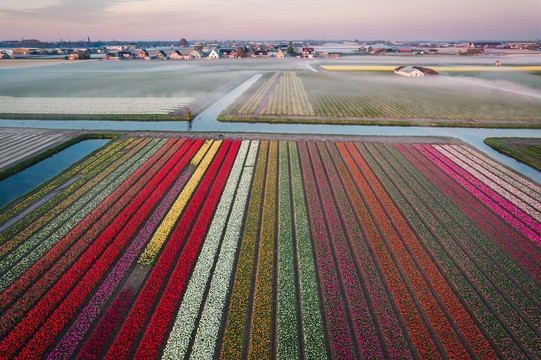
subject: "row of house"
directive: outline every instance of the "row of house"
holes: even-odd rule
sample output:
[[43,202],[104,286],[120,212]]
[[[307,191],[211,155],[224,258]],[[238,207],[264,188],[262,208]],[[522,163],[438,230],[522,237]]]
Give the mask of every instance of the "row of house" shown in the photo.
[[[138,58],[147,60],[154,59],[159,59],[164,60],[168,59],[177,60],[185,60],[207,58],[211,59],[226,58],[236,59],[242,56],[238,53],[238,49],[226,48],[222,48],[220,49],[213,49],[206,55],[200,50],[157,50],[141,49],[137,55]],[[285,58],[285,53],[281,50],[274,52],[269,52],[265,50],[256,50],[249,57],[263,58],[272,57],[281,58]],[[119,57],[129,57],[129,53],[119,53]]]
[[138,53],[137,57],[141,59],[148,59],[146,60],[155,59],[160,59],[164,60],[166,59],[181,60],[200,59],[206,56],[199,50],[155,50],[141,49]]
[[[234,59],[246,56],[241,48],[224,47],[220,48],[212,49],[206,54],[199,50],[158,50],[142,49],[136,54],[126,51],[120,51],[114,59],[137,58],[146,60],[157,59],[164,60],[168,59],[177,60],[185,60],[206,58],[210,59],[227,58]],[[257,58],[271,58],[284,59],[286,56],[286,51],[279,49],[277,51],[259,50],[254,50],[249,53],[248,57]],[[313,48],[303,48],[303,51],[299,57],[307,58],[324,57],[329,57],[334,58],[339,57],[339,54],[333,53],[316,53]],[[112,59],[109,56],[105,59]]]

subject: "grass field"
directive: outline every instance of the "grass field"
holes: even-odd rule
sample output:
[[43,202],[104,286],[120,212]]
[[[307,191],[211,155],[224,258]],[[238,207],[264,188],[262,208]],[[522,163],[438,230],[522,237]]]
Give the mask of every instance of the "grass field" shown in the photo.
[[541,139],[523,138],[487,138],[484,142],[496,150],[530,166],[540,171],[541,171]]
[[535,127],[541,126],[541,104],[537,97],[526,95],[517,91],[509,91],[493,86],[446,77],[424,78],[404,78],[388,72],[372,72],[278,72],[265,74],[247,91],[222,113],[220,120],[247,121],[337,123],[361,123],[366,120],[390,122],[394,119],[400,124],[432,125],[432,122],[443,122],[457,126],[511,126],[518,124]]
[[541,188],[470,147],[449,139],[398,138],[384,142],[355,138],[315,141],[313,137],[267,140],[262,136],[238,141],[234,135],[212,139],[181,137],[169,133],[158,136],[122,136],[49,182],[0,212],[0,226],[71,178],[73,184],[0,234],[0,358],[5,359],[49,358],[53,359],[102,358],[108,359],[261,358],[342,359],[365,358],[541,358],[540,268],[541,264]]

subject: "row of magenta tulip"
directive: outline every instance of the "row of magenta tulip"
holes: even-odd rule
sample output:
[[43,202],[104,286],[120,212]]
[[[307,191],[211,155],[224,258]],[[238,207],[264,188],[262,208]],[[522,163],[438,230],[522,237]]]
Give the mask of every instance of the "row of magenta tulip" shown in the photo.
[[[151,180],[122,211],[99,236],[96,240],[87,250],[60,279],[40,300],[6,338],[0,344],[0,349],[7,354],[15,352],[31,335],[33,330],[37,330],[30,341],[18,356],[39,356],[50,344],[67,323],[72,315],[82,304],[89,293],[110,267],[154,206],[182,170],[189,160],[184,157],[184,163],[179,166],[175,166],[183,156],[183,152],[178,152],[159,171]],[[51,314],[57,304],[61,305]],[[75,288],[69,292],[76,283]]]
[[[473,352],[480,357],[491,357],[495,356],[491,345],[483,337],[471,314],[461,304],[467,296],[468,300],[482,305],[485,299],[478,300],[477,288],[472,288],[470,279],[464,279],[461,275],[471,270],[476,271],[475,265],[470,266],[475,260],[461,250],[474,242],[475,237],[469,238],[471,232],[477,231],[476,226],[461,214],[452,212],[453,207],[445,206],[445,199],[441,197],[439,192],[431,188],[425,189],[426,181],[422,178],[418,181],[418,171],[412,171],[408,174],[408,162],[403,158],[396,159],[380,145],[365,145],[370,152],[366,157],[372,168],[377,174],[410,222],[415,225],[415,229],[428,255],[434,259],[434,266],[443,277],[430,278],[433,287],[440,297],[447,311]],[[449,288],[440,284],[444,281],[453,283],[459,290],[456,298],[450,291],[444,291]],[[424,257],[417,251],[412,251],[420,260]],[[483,274],[476,274],[477,278],[483,278]]]
[[[228,175],[239,145],[239,141],[232,143],[227,139],[220,147],[194,195],[182,216],[178,222],[162,252],[130,311],[127,318],[109,350],[105,358],[126,358],[131,355],[132,348],[137,347],[133,358],[153,358],[163,342],[169,323],[183,291],[187,275],[191,269],[201,243]],[[152,311],[154,301],[163,288],[163,293],[154,311]],[[135,344],[135,340],[141,332],[144,336],[139,344]],[[150,324],[145,328],[141,325],[150,317]],[[170,278],[165,278],[173,266]]]
[[[92,333],[87,340],[76,358],[78,360],[95,360],[99,359],[100,355],[104,350],[106,344],[113,332],[115,327],[120,320],[127,307],[129,306],[130,301],[133,296],[133,292],[131,289],[127,289],[120,292],[115,298],[105,312],[95,327]],[[58,356],[57,348],[48,358],[49,359],[61,358],[65,359],[70,357],[72,353],[71,351],[63,353]]]
[[[452,281],[463,298],[468,299],[468,303],[492,340],[502,348],[498,349],[507,357],[524,356],[517,338],[527,339],[532,337],[528,321],[539,321],[532,312],[535,308],[532,298],[539,296],[538,289],[530,289],[528,276],[510,262],[505,253],[493,250],[494,245],[493,240],[480,230],[475,222],[470,221],[459,213],[453,220],[442,215],[454,207],[451,203],[447,203],[446,195],[456,202],[463,201],[460,195],[452,195],[452,191],[440,184],[440,191],[429,191],[436,197],[434,206],[429,204],[437,216],[442,218],[445,227],[439,223],[431,226],[436,234],[442,233],[438,239],[430,240],[430,236],[420,233],[420,237],[425,240],[426,246],[432,249],[439,243],[447,252],[437,259],[445,271],[447,277]],[[431,225],[430,215],[424,212],[424,223]],[[425,197],[426,189],[421,189],[418,193],[419,198]],[[430,188],[430,184],[425,181],[425,186]],[[414,163],[418,168],[422,169],[418,163]],[[437,180],[446,178],[436,176]],[[409,190],[402,192],[407,196]],[[412,203],[416,197],[412,195]],[[437,256],[437,250],[432,252]]]
[[541,245],[541,236],[538,231],[541,231],[541,225],[532,219],[493,191],[489,189],[483,184],[429,145],[415,145],[421,152],[448,174],[465,187],[473,194],[480,199],[495,212],[520,231],[537,245]]
[[337,271],[335,269],[331,249],[328,243],[328,238],[324,215],[320,203],[320,197],[318,193],[317,184],[313,171],[306,143],[299,143],[299,152],[302,168],[309,217],[311,225],[320,283],[323,297],[323,304],[325,309],[327,329],[329,333],[333,356],[340,358],[354,358],[355,352],[350,334],[348,328],[345,304],[340,293],[340,285]]

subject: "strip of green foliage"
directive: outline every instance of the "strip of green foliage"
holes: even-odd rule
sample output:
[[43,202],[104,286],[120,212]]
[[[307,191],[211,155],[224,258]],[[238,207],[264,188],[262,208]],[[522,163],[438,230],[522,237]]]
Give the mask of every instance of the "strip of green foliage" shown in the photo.
[[541,171],[541,145],[535,144],[527,145],[522,147],[518,146],[512,146],[508,145],[514,140],[524,140],[520,138],[486,138],[483,142],[497,151],[506,155],[514,158],[518,161],[526,164],[540,171]]
[[427,120],[412,121],[396,120],[364,119],[334,119],[312,118],[265,117],[226,116],[222,113],[217,119],[218,121],[225,122],[267,123],[311,124],[339,125],[390,126],[411,126],[434,127],[453,127],[476,128],[527,128],[536,129],[541,128],[541,122],[521,123],[507,123],[475,122],[459,122],[445,121],[439,122]]

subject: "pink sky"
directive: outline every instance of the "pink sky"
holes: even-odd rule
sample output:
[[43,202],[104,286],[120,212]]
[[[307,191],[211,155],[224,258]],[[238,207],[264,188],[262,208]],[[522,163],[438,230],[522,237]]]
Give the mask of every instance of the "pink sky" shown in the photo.
[[492,1],[486,0],[458,0],[443,3],[430,0],[379,0],[373,1],[351,0],[228,0],[197,0],[193,1],[161,0],[30,0],[19,1],[0,0],[0,40],[35,38],[42,40],[81,40],[89,36],[94,40],[176,40],[183,37],[189,40],[202,39],[270,39],[318,39],[335,40],[339,39],[430,40],[534,40],[541,37],[541,27],[539,19],[541,12],[541,0]]

